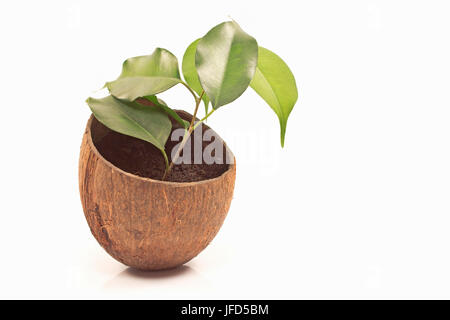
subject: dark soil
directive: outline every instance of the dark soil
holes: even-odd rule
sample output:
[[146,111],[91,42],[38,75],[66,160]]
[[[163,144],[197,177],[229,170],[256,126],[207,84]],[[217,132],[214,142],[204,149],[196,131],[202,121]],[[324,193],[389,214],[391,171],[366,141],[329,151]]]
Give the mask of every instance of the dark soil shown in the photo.
[[[97,149],[103,157],[117,167],[127,172],[140,176],[158,180],[162,180],[165,169],[164,159],[160,151],[151,144],[145,141],[124,135],[105,128],[108,132],[104,137],[95,143]],[[174,165],[169,176],[166,177],[165,181],[180,182],[191,182],[205,180],[217,177],[224,173],[229,167],[223,159],[223,164],[208,164],[204,163],[200,164],[184,164]],[[171,141],[170,136],[164,148],[170,160],[172,149],[181,141]],[[191,163],[194,163],[194,148],[192,138],[186,144],[190,143],[192,152]],[[173,125],[172,131],[180,127],[178,123],[172,121]],[[203,140],[203,146],[202,150],[212,142]],[[190,120],[185,112],[179,115],[186,120]],[[203,125],[203,132],[209,128],[205,125]],[[225,158],[225,146],[224,146],[223,154]],[[104,125],[99,123],[100,127]]]

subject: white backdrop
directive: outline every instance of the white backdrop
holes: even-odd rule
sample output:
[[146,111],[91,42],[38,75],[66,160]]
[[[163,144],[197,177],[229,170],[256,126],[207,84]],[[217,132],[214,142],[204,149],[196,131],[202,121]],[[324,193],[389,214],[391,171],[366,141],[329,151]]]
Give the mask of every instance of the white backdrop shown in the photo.
[[[2,120],[0,127],[2,143],[1,153],[0,298],[364,298],[450,298],[450,233],[450,148],[450,84],[449,1],[376,1],[372,0],[314,1],[128,1],[4,1],[0,3]],[[279,145],[279,130],[276,116],[255,93],[249,90],[236,102],[220,109],[208,122],[229,144],[237,158],[238,170],[234,200],[223,228],[209,247],[184,267],[173,271],[145,274],[128,269],[108,256],[91,235],[83,215],[78,192],[77,170],[79,146],[90,112],[84,100],[107,81],[117,77],[123,60],[132,56],[148,54],[157,46],[169,49],[181,59],[187,44],[231,16],[262,45],[276,52],[288,63],[297,79],[300,98],[290,117],[284,150]],[[176,88],[163,96],[169,104],[192,112],[191,98],[184,88]]]

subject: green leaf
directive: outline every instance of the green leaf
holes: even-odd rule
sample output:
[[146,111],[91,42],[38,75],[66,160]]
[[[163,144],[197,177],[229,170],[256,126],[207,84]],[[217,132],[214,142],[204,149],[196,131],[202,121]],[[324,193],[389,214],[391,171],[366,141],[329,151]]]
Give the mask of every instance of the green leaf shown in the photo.
[[111,96],[100,99],[90,98],[86,101],[97,120],[109,128],[114,131],[146,141],[152,144],[162,151],[165,156],[164,147],[166,142],[170,134],[172,126],[167,114],[155,107],[144,106],[135,102],[129,102],[120,100]]
[[147,77],[141,76],[136,77],[128,77],[116,80],[112,82],[107,83],[107,87],[113,96],[119,99],[130,101],[134,101],[136,98],[150,95],[154,95],[163,92],[177,84],[182,80],[174,78],[151,76]]
[[174,110],[167,106],[167,104],[162,100],[158,98],[154,95],[150,96],[143,97],[152,103],[154,105],[159,107],[176,121],[182,126],[186,129],[188,129],[190,123],[182,119]]
[[294,106],[298,98],[298,93],[295,79],[291,71],[287,65],[279,56],[267,49],[259,47],[258,58],[258,65],[253,79],[250,85],[269,105],[275,112],[279,119],[281,135],[281,145],[284,146],[285,135],[288,117]]
[[227,104],[238,98],[247,88],[254,75],[257,64],[258,56],[258,46],[255,39],[243,31],[237,23],[233,21],[220,24],[212,29],[198,42],[196,52],[195,63],[201,85],[211,101],[214,109]]
[[135,57],[127,59],[123,64],[121,75],[115,81],[109,82],[106,85],[112,95],[119,99],[132,101],[139,97],[156,94],[164,91],[181,82],[177,58],[166,49],[156,48],[151,55]]
[[[182,65],[182,69],[183,75],[188,85],[200,96],[203,92],[203,88],[199,80],[195,64],[195,57],[196,53],[197,45],[200,40],[201,39],[197,39],[188,46],[183,57]],[[207,114],[209,105],[209,99],[206,93],[204,93],[202,99],[204,103],[205,107],[205,114]]]

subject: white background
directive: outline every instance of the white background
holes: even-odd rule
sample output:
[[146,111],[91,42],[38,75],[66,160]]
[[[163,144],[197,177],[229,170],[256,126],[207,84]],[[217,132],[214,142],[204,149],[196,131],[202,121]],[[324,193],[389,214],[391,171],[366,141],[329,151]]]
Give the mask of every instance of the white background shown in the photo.
[[[450,3],[446,1],[317,1],[134,1],[2,1],[0,5],[1,164],[0,251],[0,298],[330,298],[450,298],[450,125],[450,19]],[[230,16],[264,46],[276,52],[288,63],[297,79],[300,98],[289,119],[285,149],[279,147],[278,121],[267,105],[250,90],[235,102],[220,109],[208,123],[228,142],[237,158],[238,170],[234,200],[223,228],[209,247],[185,266],[174,271],[145,273],[130,270],[107,255],[91,235],[83,214],[78,194],[77,165],[82,134],[90,112],[84,100],[107,81],[117,77],[123,60],[129,57],[151,53],[156,46],[169,49],[181,59],[187,45]],[[181,86],[163,95],[171,106],[192,111],[192,96]]]

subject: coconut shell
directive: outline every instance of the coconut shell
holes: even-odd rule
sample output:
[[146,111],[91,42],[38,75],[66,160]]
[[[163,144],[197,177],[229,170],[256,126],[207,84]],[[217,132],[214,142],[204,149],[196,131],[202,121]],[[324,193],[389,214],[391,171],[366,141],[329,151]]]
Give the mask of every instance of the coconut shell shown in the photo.
[[[87,123],[82,142],[79,163],[79,185],[81,200],[85,216],[92,233],[99,243],[112,257],[128,266],[143,270],[158,270],[171,268],[184,264],[199,254],[213,239],[222,225],[229,209],[233,194],[236,170],[235,161],[229,165],[228,170],[218,177],[197,182],[167,182],[142,177],[123,171],[106,160],[95,147],[93,139],[101,139],[108,129],[91,116]],[[227,152],[234,158],[227,146]]]

